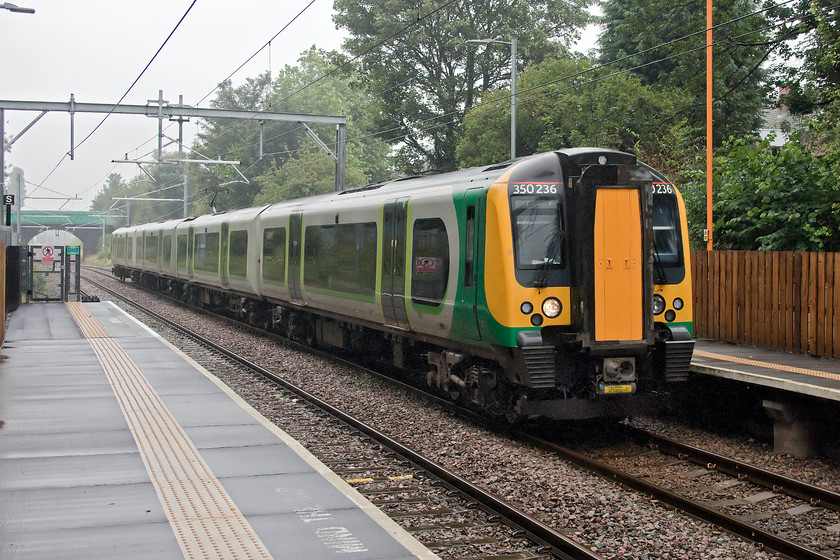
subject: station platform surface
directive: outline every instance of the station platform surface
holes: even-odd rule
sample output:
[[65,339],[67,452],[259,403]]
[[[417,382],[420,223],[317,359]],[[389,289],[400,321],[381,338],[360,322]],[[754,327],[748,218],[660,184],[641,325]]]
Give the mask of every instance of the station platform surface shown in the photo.
[[274,426],[207,372],[113,304],[105,303],[27,304],[12,313],[0,359],[0,559],[226,558],[377,559],[438,558],[283,432]]
[[825,358],[816,358],[811,356],[701,339],[696,339],[691,368],[692,372],[763,386],[799,394],[840,402],[840,360]]

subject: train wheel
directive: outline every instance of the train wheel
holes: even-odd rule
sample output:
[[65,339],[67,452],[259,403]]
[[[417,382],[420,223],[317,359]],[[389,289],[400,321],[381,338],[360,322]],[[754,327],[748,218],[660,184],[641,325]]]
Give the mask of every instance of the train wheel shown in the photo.
[[462,388],[455,383],[449,382],[447,385],[447,394],[452,401],[456,403],[460,403],[463,398],[463,392]]

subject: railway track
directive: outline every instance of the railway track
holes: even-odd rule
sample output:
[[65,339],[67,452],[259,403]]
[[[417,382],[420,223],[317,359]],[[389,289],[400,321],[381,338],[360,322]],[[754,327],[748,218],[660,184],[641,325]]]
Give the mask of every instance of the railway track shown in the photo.
[[[800,508],[806,514],[810,508],[835,508],[840,501],[837,494],[764,470],[651,434],[633,430],[626,437],[641,444],[635,449],[611,453],[604,450],[597,454],[578,451],[526,433],[517,432],[514,437],[557,455],[581,468],[649,496],[675,510],[687,513],[715,526],[754,542],[757,549],[769,549],[793,558],[821,559],[838,557],[836,551],[831,549],[819,551],[753,522],[746,515],[728,512],[726,507],[716,507],[708,500],[686,491],[685,484],[663,484],[662,481],[691,481],[701,478],[700,469],[682,469],[692,476],[656,473],[628,467],[627,458],[642,458],[650,464],[658,463],[678,468],[691,462],[702,467],[703,473],[730,473],[734,482],[717,482],[721,488],[733,488],[743,483],[753,483],[761,485],[774,495],[788,495],[804,502],[786,509]],[[343,471],[376,503],[386,509],[393,505],[388,501],[413,501],[405,493],[404,486],[419,487],[420,475],[407,478],[396,469],[393,473],[374,460],[374,470],[366,470],[370,465],[370,461],[353,457],[346,459],[330,455],[338,446],[327,446],[323,459]],[[504,504],[485,504],[482,490],[465,481],[447,483],[462,492],[471,492],[470,486],[478,490],[476,500],[485,508],[499,507],[492,515],[505,516]],[[547,527],[537,519],[515,521],[515,525],[538,536]],[[553,548],[552,553],[564,558],[565,551],[543,535],[536,538]],[[432,534],[442,525],[430,521],[426,526],[420,521],[417,531]],[[432,506],[426,509],[437,510],[457,520],[460,514],[447,505],[439,508]],[[426,467],[422,457],[413,457],[409,449],[398,453],[416,464]],[[430,461],[432,476],[444,480],[451,474],[444,469],[436,473],[434,461]],[[393,477],[400,483],[394,488],[380,486]],[[491,522],[484,520],[473,526],[485,531]],[[440,405],[456,410],[451,403],[437,398]],[[662,453],[670,454],[668,459],[651,459]],[[486,419],[467,413],[472,419],[488,423]],[[589,553],[585,548],[575,544],[582,554]],[[292,433],[297,438],[305,439],[305,434]],[[452,527],[462,525],[461,521],[453,521]],[[772,500],[768,493],[760,501]],[[412,514],[394,513],[396,518]],[[475,536],[462,539],[464,545]],[[509,432],[509,427],[495,427]],[[718,505],[726,500],[717,499]]]
[[[715,526],[752,541],[760,548],[768,548],[792,558],[820,560],[840,557],[840,549],[823,545],[826,550],[817,550],[803,543],[803,534],[786,536],[760,522],[778,516],[804,515],[819,509],[832,510],[824,527],[826,533],[840,522],[836,513],[840,504],[840,494],[733,459],[693,447],[635,428],[623,426],[627,439],[621,443],[596,452],[578,451],[543,439],[525,435],[532,443],[553,450],[572,463],[645,494],[675,509],[692,515]],[[758,503],[763,505],[759,514],[752,511]],[[716,475],[714,481],[706,481],[704,477]],[[627,442],[634,442],[635,447],[629,448]],[[787,500],[774,500],[785,495]]]
[[[207,348],[233,362],[231,366],[252,372],[276,385],[278,410],[270,419],[290,434],[387,514],[403,526],[424,544],[442,557],[496,560],[541,560],[555,558],[574,560],[597,560],[603,557],[443,467],[433,460],[405,446],[371,426],[342,411],[248,359],[90,279],[85,278],[99,289],[129,304],[202,347]],[[219,368],[218,357],[210,359],[213,371]]]

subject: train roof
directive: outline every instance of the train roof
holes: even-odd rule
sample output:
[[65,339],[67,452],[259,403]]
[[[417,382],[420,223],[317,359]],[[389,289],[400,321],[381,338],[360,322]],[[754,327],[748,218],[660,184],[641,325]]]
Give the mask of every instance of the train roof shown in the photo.
[[465,186],[491,183],[519,164],[527,162],[545,164],[545,168],[561,171],[560,175],[568,177],[579,176],[583,168],[606,163],[626,165],[633,165],[638,162],[635,155],[614,150],[590,147],[579,147],[558,150],[525,156],[495,164],[472,167],[439,174],[397,178],[390,180],[347,189],[343,191],[280,201],[269,205],[239,209],[196,217],[179,219],[179,221],[215,218],[222,216],[234,217],[238,214],[260,214],[273,208],[285,208],[343,200],[348,198],[378,195],[383,196],[395,195],[401,192],[413,192],[424,189],[450,185],[455,186]]

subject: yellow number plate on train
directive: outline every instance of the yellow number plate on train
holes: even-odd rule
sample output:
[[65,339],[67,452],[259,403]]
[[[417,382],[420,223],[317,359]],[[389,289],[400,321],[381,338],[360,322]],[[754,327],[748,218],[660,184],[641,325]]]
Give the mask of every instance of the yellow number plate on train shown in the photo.
[[616,394],[633,393],[633,386],[625,384],[620,384],[618,385],[605,385],[603,390],[605,394]]

